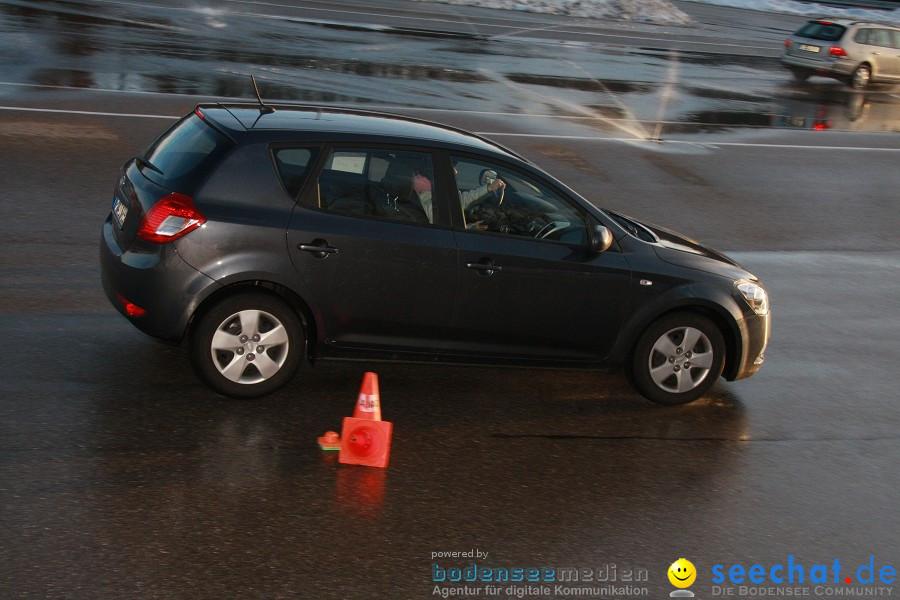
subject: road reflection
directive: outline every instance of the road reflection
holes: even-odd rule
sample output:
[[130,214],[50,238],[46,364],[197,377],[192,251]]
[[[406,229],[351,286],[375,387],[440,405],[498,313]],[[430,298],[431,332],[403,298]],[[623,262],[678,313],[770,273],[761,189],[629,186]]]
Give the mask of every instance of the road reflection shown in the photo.
[[[99,15],[90,3],[74,2],[0,4],[0,31],[6,41],[8,77],[46,88],[70,87],[238,98],[254,96],[248,75],[255,73],[262,95],[269,100],[533,114],[571,120],[605,133],[657,139],[674,134],[705,134],[745,129],[774,128],[900,132],[900,97],[891,86],[876,86],[867,94],[854,93],[838,81],[813,81],[795,85],[774,58],[748,55],[594,46],[557,46],[545,39],[538,48],[529,40],[455,35],[450,40],[435,31],[385,26],[346,27],[288,15],[240,14],[208,9],[112,3]],[[234,32],[240,31],[241,43],[234,43]]]

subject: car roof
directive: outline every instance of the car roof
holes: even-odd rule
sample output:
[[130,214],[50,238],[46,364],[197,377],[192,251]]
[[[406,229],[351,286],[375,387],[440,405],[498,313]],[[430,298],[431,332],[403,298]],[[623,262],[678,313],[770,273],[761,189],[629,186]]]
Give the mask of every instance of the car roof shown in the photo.
[[228,132],[249,131],[290,131],[323,134],[335,134],[373,138],[399,138],[434,142],[502,153],[525,162],[529,161],[506,147],[470,132],[441,124],[394,114],[344,108],[287,104],[225,103],[198,104],[196,111],[203,117]]
[[900,29],[895,25],[886,22],[868,21],[864,21],[842,18],[828,19],[830,18],[821,18],[817,19],[812,19],[808,21],[809,23],[832,24],[848,27],[865,26],[871,26],[884,27],[896,29]]

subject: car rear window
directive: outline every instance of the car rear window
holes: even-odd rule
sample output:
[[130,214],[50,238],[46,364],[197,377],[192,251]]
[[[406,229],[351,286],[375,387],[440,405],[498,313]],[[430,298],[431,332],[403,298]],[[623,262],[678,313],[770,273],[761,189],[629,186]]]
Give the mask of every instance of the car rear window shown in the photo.
[[154,142],[143,155],[144,162],[139,161],[141,172],[150,180],[168,189],[186,194],[192,194],[213,168],[232,147],[234,143],[195,114],[194,112],[183,118]]
[[795,35],[801,37],[825,41],[836,41],[840,39],[846,30],[844,26],[837,24],[827,22],[811,21],[798,30]]

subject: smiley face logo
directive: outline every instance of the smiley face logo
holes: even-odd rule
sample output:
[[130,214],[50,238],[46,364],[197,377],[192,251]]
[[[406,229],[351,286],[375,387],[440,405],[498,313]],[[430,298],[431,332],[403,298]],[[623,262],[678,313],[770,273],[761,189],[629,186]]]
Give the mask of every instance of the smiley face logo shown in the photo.
[[697,572],[693,564],[685,558],[680,558],[670,566],[668,573],[668,577],[671,584],[678,588],[686,588],[693,584],[696,578]]

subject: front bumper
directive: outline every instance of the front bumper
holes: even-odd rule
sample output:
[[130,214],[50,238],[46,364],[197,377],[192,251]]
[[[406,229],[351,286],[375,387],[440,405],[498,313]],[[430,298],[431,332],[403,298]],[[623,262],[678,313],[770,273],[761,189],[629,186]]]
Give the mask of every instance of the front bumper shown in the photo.
[[746,378],[756,373],[763,364],[771,329],[771,311],[764,315],[759,315],[751,311],[737,324],[740,330],[741,348],[740,359],[734,363],[724,376],[728,381]]

